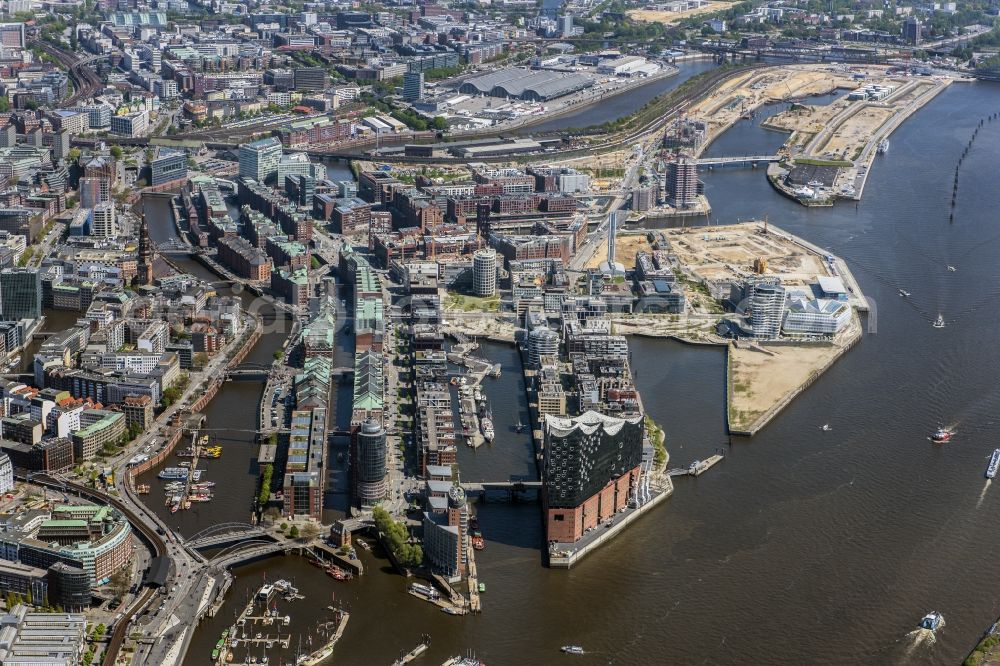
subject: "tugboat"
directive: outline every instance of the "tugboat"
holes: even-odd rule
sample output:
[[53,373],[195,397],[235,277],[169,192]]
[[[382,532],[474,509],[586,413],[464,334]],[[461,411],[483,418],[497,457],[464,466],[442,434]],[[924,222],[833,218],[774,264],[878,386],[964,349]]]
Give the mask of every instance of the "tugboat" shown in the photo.
[[939,314],[933,325],[934,328],[944,328],[946,324],[943,316]]
[[938,428],[934,433],[931,438],[933,442],[938,443],[945,443],[949,442],[952,437],[953,433],[949,430],[942,428]]
[[565,645],[560,648],[563,653],[569,654],[580,655],[585,654],[583,647],[578,645]]
[[935,631],[939,628],[944,625],[944,618],[938,611],[932,611],[923,617],[919,624],[920,628]]
[[989,465],[985,474],[986,478],[993,479],[1000,466],[1000,449],[995,449],[992,455]]

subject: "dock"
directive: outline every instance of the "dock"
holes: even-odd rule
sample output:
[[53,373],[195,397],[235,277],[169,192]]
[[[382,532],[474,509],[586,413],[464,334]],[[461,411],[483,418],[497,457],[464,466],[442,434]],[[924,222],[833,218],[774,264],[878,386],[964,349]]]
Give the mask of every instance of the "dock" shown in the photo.
[[342,636],[346,627],[350,614],[346,611],[337,611],[338,617],[336,629],[329,639],[322,647],[299,660],[295,661],[300,666],[313,666],[325,660],[331,655],[336,644]]
[[393,666],[401,666],[411,662],[424,653],[428,649],[430,640],[428,636],[425,635],[421,643],[419,644],[409,652],[393,662]]
[[475,559],[474,550],[469,550],[468,578],[469,600],[469,608],[470,612],[477,614],[482,612],[482,604],[478,589],[478,573]]
[[668,476],[682,476],[686,475],[698,477],[723,460],[725,455],[718,453],[703,460],[695,460],[688,468],[676,468],[667,471]]

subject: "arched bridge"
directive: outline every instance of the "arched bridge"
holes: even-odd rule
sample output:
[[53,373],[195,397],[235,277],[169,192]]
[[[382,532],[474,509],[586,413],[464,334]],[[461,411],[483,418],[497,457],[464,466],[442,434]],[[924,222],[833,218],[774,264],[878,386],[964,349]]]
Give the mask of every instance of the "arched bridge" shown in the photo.
[[225,549],[216,554],[209,560],[209,564],[220,569],[230,568],[251,561],[273,555],[287,553],[299,547],[294,544],[287,542],[277,542],[261,540],[253,540],[239,543]]
[[185,543],[188,548],[199,550],[233,546],[251,540],[261,539],[267,535],[265,528],[247,523],[230,522],[213,525],[191,536]]

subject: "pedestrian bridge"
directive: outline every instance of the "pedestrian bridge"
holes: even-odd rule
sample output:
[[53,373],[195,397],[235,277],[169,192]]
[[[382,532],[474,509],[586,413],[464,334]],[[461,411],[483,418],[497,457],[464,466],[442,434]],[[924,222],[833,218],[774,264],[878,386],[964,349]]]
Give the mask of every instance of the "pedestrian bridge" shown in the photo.
[[536,490],[542,487],[542,481],[524,481],[513,480],[509,481],[488,482],[470,483],[462,483],[461,486],[467,493],[479,493],[492,490],[514,491],[527,490]]

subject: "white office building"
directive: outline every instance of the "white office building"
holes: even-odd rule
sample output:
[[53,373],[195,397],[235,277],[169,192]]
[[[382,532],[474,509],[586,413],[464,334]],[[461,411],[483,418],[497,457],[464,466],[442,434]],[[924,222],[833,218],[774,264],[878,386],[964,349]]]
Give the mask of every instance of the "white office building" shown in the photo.
[[111,237],[117,235],[116,216],[115,208],[113,202],[101,202],[94,207],[91,213],[91,235],[102,237]]
[[752,294],[748,294],[750,313],[750,322],[753,329],[753,334],[755,338],[772,339],[777,338],[781,332],[786,306],[786,293],[784,287],[778,281],[754,285]]
[[473,259],[473,290],[475,295],[479,297],[490,297],[496,294],[497,255],[495,250],[491,248],[476,250]]
[[784,321],[783,330],[786,334],[817,336],[821,335],[825,336],[837,334],[849,324],[851,317],[851,307],[846,303],[838,300],[796,298],[791,301]]
[[282,155],[282,143],[276,138],[270,137],[250,143],[241,145],[239,149],[239,173],[241,177],[251,178],[263,183],[276,177],[279,163]]

